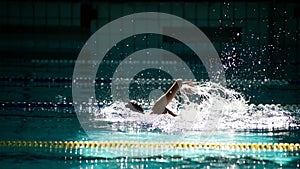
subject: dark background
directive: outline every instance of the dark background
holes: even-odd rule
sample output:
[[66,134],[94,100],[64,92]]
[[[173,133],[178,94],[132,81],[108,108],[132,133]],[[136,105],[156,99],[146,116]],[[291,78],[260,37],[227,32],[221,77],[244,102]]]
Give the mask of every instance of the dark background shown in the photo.
[[[139,12],[155,11],[173,14],[188,20],[200,28],[211,40],[218,52],[225,67],[229,87],[244,93],[251,103],[264,103],[300,104],[300,64],[299,49],[300,5],[299,1],[233,1],[226,2],[220,1],[200,1],[196,2],[170,1],[133,1],[129,2],[121,1],[58,1],[24,1],[8,0],[0,2],[0,101],[3,105],[26,102],[72,102],[71,89],[72,74],[75,62],[82,46],[93,33],[107,23],[122,16]],[[142,48],[160,46],[175,53],[188,63],[190,67],[198,70],[202,63],[192,58],[193,54],[182,44],[166,37],[154,35],[146,35],[149,43],[138,43],[140,36],[125,40],[118,45],[122,46],[127,43],[134,43],[134,49],[121,48],[123,55]],[[106,72],[99,72],[97,83],[102,84],[97,87],[98,94],[109,96],[110,73],[113,69]],[[196,75],[198,80],[207,79],[204,71],[200,67],[201,72]],[[108,55],[107,59],[122,58],[112,50]]]

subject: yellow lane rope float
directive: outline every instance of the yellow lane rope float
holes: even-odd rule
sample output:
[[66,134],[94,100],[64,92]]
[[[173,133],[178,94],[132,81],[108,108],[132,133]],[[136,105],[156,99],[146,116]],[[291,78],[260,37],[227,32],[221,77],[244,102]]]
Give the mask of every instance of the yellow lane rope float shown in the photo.
[[83,141],[0,141],[0,147],[28,147],[63,148],[116,148],[120,147],[135,148],[189,148],[193,149],[194,148],[214,149],[218,149],[222,150],[225,149],[229,150],[242,149],[263,150],[296,151],[300,150],[300,143],[150,143],[128,142],[105,142]]

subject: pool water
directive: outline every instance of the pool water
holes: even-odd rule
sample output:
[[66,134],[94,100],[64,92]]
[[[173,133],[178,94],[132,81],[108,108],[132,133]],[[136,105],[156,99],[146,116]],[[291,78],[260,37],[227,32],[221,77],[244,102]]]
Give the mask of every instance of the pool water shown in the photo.
[[[154,144],[158,145],[187,143],[192,144],[234,144],[238,145],[247,144],[287,144],[299,143],[300,137],[300,109],[297,92],[299,88],[297,84],[291,84],[285,80],[256,79],[255,81],[242,79],[229,79],[227,88],[211,84],[206,81],[200,82],[193,89],[198,95],[185,95],[181,92],[170,108],[181,114],[177,119],[164,115],[154,117],[146,114],[137,114],[126,109],[124,103],[113,103],[108,99],[111,79],[103,78],[96,79],[96,94],[100,97],[82,105],[80,109],[76,109],[78,105],[72,102],[72,73],[74,65],[74,60],[68,60],[61,62],[45,60],[31,60],[17,65],[18,61],[8,59],[0,68],[3,73],[0,78],[1,93],[0,110],[0,141],[6,142],[13,141],[29,141],[62,142],[87,141],[101,143],[115,143]],[[60,147],[48,145],[44,146],[25,146],[0,144],[0,168],[104,168],[224,168],[297,168],[300,164],[299,149],[233,148],[181,147],[172,146],[163,148],[154,146],[147,147],[135,146],[108,146],[95,148],[85,147]],[[162,77],[153,81],[139,77],[132,85],[131,97],[135,99],[143,97],[142,104],[148,112],[152,101],[148,99],[149,92],[160,86],[165,91],[175,80]],[[16,66],[20,67],[15,72],[11,69]],[[78,112],[83,112],[83,116],[78,115]],[[155,93],[151,96],[156,97]]]
[[[140,155],[136,148],[105,148],[101,149],[81,148],[75,148],[39,147],[17,147],[1,147],[1,166],[4,168],[157,168],[161,167],[166,168],[204,168],[208,167],[213,168],[264,168],[278,168],[282,167],[287,168],[294,168],[299,167],[300,159],[299,150],[290,151],[280,150],[231,150],[193,149],[189,148],[160,150],[156,148],[149,148],[146,154]],[[2,140],[16,140],[29,141],[33,140],[42,141],[92,141],[82,129],[75,115],[67,110],[54,116],[42,110],[37,110],[33,111],[31,116],[25,116],[21,113],[11,109],[1,120],[1,136]],[[287,129],[268,129],[244,130],[240,131],[232,130],[223,130],[211,135],[210,141],[220,143],[294,143],[299,141],[300,135],[300,128],[289,128]],[[105,141],[112,137],[118,137],[120,142],[129,140],[131,134],[135,136],[131,141],[140,142],[140,137],[152,137],[156,135],[157,139],[152,142],[161,142],[162,135],[169,139],[167,142],[178,142],[174,135],[170,135],[160,132],[151,135],[144,132],[134,134],[121,131],[110,132],[98,130],[98,141]],[[198,141],[198,135],[202,133],[195,131],[178,140],[182,142],[193,142]],[[38,116],[33,113],[39,113],[45,114],[42,116]],[[61,108],[61,111],[67,108]]]
[[[227,95],[224,100],[217,97],[221,95],[210,95],[215,92],[207,92],[217,87],[210,84],[201,83],[192,88],[206,94],[207,98],[200,104],[196,104],[198,100],[193,97],[187,102],[182,101],[189,98],[181,99],[177,98],[171,107],[175,105],[175,109],[180,105],[179,111],[182,115],[177,118],[172,118],[167,115],[160,115],[155,117],[142,114],[135,114],[124,108],[125,103],[114,104],[110,103],[86,104],[81,111],[92,112],[94,119],[87,118],[90,123],[86,125],[75,110],[72,102],[68,102],[65,98],[59,95],[50,102],[15,102],[9,101],[1,103],[0,135],[1,141],[39,141],[52,142],[56,141],[69,142],[84,142],[113,143],[158,144],[156,145],[185,143],[194,144],[272,144],[299,143],[300,137],[300,130],[299,126],[300,118],[299,112],[300,108],[296,105],[283,105],[265,104],[257,105],[248,103],[233,90],[217,88],[222,91],[222,96]],[[221,149],[202,147],[164,147],[152,146],[148,147],[136,146],[107,146],[95,148],[87,147],[80,147],[36,146],[15,146],[0,146],[0,156],[1,168],[115,168],[295,168],[300,167],[300,160],[299,149],[281,149],[225,148]],[[225,102],[229,107],[222,107],[222,113],[216,116],[213,112],[218,112],[217,106],[214,99]],[[201,116],[189,116],[194,109],[188,109],[194,106],[195,110],[202,112]],[[143,103],[147,110],[149,105]],[[207,131],[208,126],[214,126]]]

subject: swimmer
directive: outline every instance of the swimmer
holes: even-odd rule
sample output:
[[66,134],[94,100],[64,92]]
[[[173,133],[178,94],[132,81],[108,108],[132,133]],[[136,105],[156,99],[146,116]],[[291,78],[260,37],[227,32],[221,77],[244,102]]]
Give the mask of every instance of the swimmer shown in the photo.
[[[172,100],[175,96],[182,86],[182,84],[187,84],[191,86],[193,86],[193,83],[191,82],[184,82],[180,79],[177,79],[167,91],[167,92],[163,94],[160,98],[156,100],[153,106],[152,106],[150,114],[163,114],[167,113],[175,117],[178,115],[176,114],[167,108],[166,107]],[[126,107],[131,109],[131,110],[143,113],[144,111],[144,110],[141,105],[141,104],[134,100],[131,100],[126,106]]]

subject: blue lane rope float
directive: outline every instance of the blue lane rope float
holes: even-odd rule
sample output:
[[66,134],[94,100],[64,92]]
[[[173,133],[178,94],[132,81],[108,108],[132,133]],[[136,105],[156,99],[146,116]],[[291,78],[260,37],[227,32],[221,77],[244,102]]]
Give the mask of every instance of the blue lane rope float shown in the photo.
[[135,148],[172,148],[176,149],[181,148],[193,149],[193,148],[197,149],[201,148],[206,149],[232,150],[242,150],[246,149],[251,150],[249,149],[256,150],[263,150],[286,151],[296,151],[300,150],[300,143],[150,143],[128,142],[105,142],[83,141],[0,141],[0,147],[28,147],[63,148],[95,148],[116,148],[120,147]]

